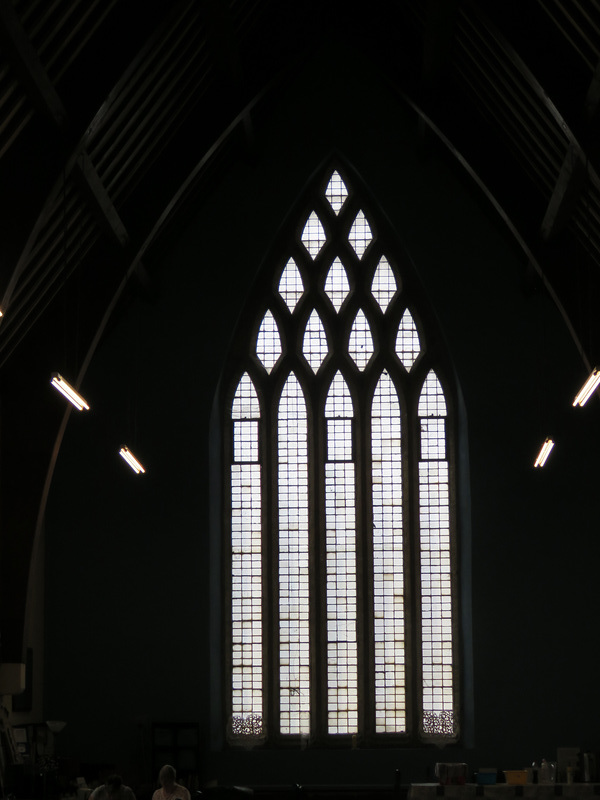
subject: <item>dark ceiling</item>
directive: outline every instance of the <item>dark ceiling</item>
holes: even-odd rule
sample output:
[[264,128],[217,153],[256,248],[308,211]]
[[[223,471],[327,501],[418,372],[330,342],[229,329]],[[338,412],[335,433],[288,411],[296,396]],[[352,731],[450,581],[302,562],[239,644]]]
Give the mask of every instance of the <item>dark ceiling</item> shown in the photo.
[[[25,530],[20,544],[3,544],[4,557],[24,561],[20,577],[3,573],[3,594],[13,588],[19,598],[40,516],[48,465],[62,418],[55,408],[32,423],[39,438],[39,474],[25,493],[13,468],[19,444],[6,435],[6,425],[19,426],[19,400],[5,388],[12,377],[24,388],[49,379],[49,364],[61,370],[57,353],[76,330],[77,345],[67,375],[75,383],[81,380],[102,332],[132,291],[153,292],[152,262],[161,245],[161,237],[185,211],[187,201],[234,151],[251,153],[264,115],[312,54],[333,41],[341,41],[371,60],[383,78],[420,116],[424,147],[441,143],[460,158],[522,246],[531,291],[544,280],[570,327],[586,368],[599,357],[600,331],[593,308],[600,276],[600,5],[598,0],[376,0],[364,5],[324,0],[188,0],[176,3],[141,0],[0,0],[0,309],[0,368],[4,432],[1,486],[3,527]],[[13,623],[18,627],[24,610],[15,608]]]

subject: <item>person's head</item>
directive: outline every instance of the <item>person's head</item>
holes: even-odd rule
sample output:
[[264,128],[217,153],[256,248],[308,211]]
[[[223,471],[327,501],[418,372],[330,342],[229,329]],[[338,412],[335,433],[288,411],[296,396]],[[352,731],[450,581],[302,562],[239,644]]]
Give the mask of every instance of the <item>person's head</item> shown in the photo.
[[159,773],[159,781],[161,785],[166,788],[172,787],[176,781],[176,772],[175,768],[170,765],[164,765],[161,769]]
[[109,795],[113,795],[117,793],[120,788],[122,784],[122,776],[115,774],[108,776],[106,780],[106,787]]

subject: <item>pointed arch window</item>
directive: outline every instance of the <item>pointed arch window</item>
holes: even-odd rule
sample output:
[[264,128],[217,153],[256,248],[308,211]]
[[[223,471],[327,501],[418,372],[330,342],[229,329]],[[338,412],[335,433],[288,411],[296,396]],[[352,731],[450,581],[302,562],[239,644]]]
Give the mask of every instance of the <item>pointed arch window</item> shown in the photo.
[[225,513],[227,567],[231,574],[226,601],[227,696],[224,702],[230,743],[284,745],[301,739],[319,743],[376,744],[457,741],[460,728],[457,632],[456,523],[454,516],[452,392],[444,377],[443,358],[431,348],[416,297],[409,291],[410,275],[401,255],[390,250],[373,214],[340,169],[329,170],[310,195],[311,206],[298,221],[266,284],[266,302],[251,330],[241,328],[225,385],[226,448]]

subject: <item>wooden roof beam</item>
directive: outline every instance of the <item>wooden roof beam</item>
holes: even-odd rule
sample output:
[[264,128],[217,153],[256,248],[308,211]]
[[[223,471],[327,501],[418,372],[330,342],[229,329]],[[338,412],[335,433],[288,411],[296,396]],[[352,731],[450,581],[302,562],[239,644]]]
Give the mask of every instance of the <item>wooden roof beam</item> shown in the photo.
[[546,242],[560,232],[572,215],[585,184],[587,172],[586,168],[585,157],[580,148],[572,143],[568,149],[557,180],[541,226],[541,235]]
[[0,0],[0,43],[5,50],[34,107],[52,120],[58,129],[64,129],[67,124],[67,113],[35,50],[22,26],[13,4],[10,0]]
[[586,115],[589,120],[593,119],[597,113],[600,103],[600,59],[597,64],[587,92],[584,105]]
[[[238,45],[235,39],[232,19],[229,11],[220,0],[206,0],[203,4],[204,18],[209,35],[208,40],[212,50],[215,61],[226,82],[231,88],[234,101],[246,106],[243,87],[243,72]],[[251,114],[248,109],[241,120],[246,146],[250,149],[254,141],[254,132]]]
[[109,236],[115,242],[121,247],[125,247],[129,242],[129,235],[100,178],[88,154],[84,151],[78,156],[74,166],[74,173],[87,200],[101,227]]

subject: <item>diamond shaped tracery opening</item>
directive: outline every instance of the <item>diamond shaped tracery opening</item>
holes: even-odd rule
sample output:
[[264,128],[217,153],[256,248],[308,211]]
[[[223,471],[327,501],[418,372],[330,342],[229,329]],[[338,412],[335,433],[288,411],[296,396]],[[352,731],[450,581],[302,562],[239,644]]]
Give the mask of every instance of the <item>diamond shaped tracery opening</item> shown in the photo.
[[303,353],[308,362],[315,373],[317,372],[328,352],[328,347],[326,334],[321,320],[316,310],[313,310],[310,316],[306,326],[303,342]]
[[328,200],[333,210],[337,215],[341,209],[348,195],[347,189],[341,177],[337,171],[334,171],[327,186],[325,193]]
[[304,245],[313,259],[317,256],[326,240],[325,232],[321,222],[317,214],[313,211],[310,215],[305,225],[301,235],[301,240]]
[[281,342],[277,324],[271,312],[267,311],[263,319],[258,333],[256,351],[259,359],[268,373],[270,372],[282,353]]
[[359,211],[356,217],[349,234],[349,241],[358,257],[361,258],[369,245],[373,238],[370,226],[363,212]]
[[304,286],[303,281],[297,266],[293,258],[290,258],[287,263],[282,273],[279,285],[279,292],[291,313],[293,312],[298,302],[304,291]]
[[349,284],[346,271],[339,258],[335,258],[329,270],[325,283],[324,290],[338,313],[350,290]]
[[421,350],[421,345],[417,330],[413,319],[408,309],[406,309],[400,323],[396,341],[396,352],[407,372],[409,372],[414,364]]
[[375,271],[372,284],[372,293],[384,314],[398,288],[394,274],[386,257],[382,256]]
[[357,366],[361,371],[365,368],[374,352],[373,342],[369,324],[363,311],[359,309],[352,327],[349,340],[349,353]]

